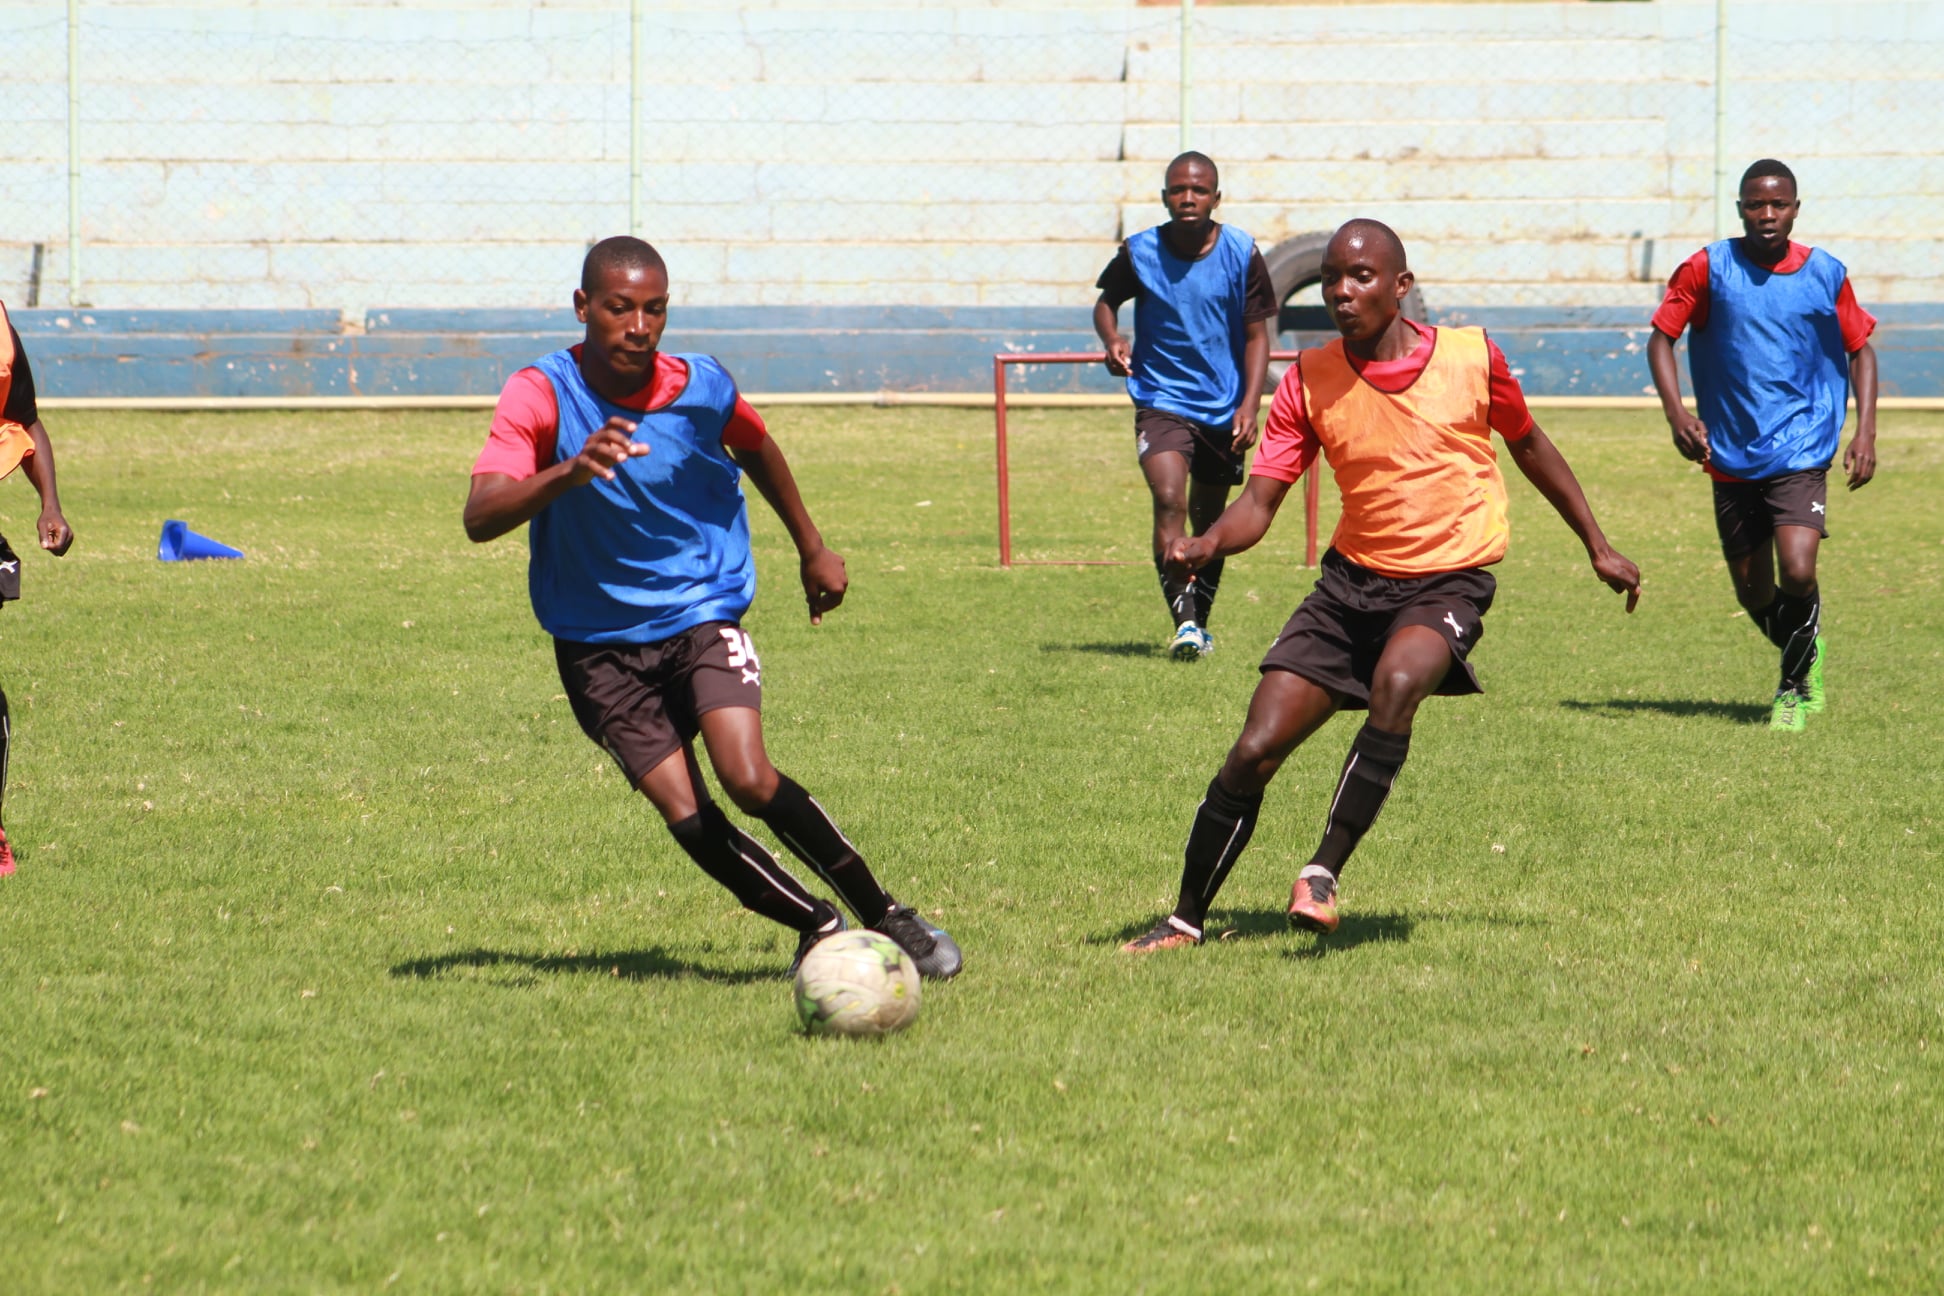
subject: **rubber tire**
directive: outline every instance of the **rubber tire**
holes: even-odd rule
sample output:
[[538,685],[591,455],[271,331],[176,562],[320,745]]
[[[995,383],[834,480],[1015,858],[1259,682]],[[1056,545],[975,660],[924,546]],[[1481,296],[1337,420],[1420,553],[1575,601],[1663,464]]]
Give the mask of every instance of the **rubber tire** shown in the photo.
[[[1304,289],[1319,283],[1322,257],[1334,231],[1317,231],[1298,235],[1283,241],[1264,254],[1267,267],[1278,303],[1284,304]],[[1426,321],[1425,305],[1419,288],[1415,283],[1403,301],[1402,312],[1407,318],[1420,322]],[[1315,320],[1303,320],[1300,332],[1333,332],[1327,318],[1319,314]]]

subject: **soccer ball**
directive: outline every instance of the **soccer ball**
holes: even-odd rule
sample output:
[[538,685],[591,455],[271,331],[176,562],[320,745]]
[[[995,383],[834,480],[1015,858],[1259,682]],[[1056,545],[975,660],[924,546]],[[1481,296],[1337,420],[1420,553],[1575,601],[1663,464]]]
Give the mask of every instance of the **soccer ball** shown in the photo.
[[910,959],[895,942],[874,930],[848,930],[833,935],[816,944],[803,960],[795,979],[795,998],[799,1016],[807,1033],[873,1037],[903,1029],[916,1019],[920,1002],[920,976]]

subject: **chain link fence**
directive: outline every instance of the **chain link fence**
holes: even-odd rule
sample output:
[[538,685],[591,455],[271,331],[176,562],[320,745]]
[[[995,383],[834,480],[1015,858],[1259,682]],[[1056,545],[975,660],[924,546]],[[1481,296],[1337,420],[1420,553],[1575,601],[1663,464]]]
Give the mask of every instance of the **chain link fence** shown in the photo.
[[1408,239],[1429,307],[1646,307],[1678,260],[1717,232],[1717,173],[1770,153],[1796,164],[1805,202],[1800,234],[1846,259],[1866,302],[1944,302],[1936,199],[1944,192],[1943,6],[1910,3],[1728,4],[1721,159],[1716,156],[1715,3],[1156,5],[1106,1],[1047,6],[610,3],[285,4],[42,0],[0,5],[0,31],[22,72],[8,87],[15,152],[0,202],[0,292],[9,303],[142,309],[328,308],[354,321],[376,307],[557,307],[589,240],[633,228],[663,247],[687,304],[790,308],[857,306],[1084,308],[1118,237],[1159,219],[1160,170],[1186,138],[1222,163],[1227,216],[1270,248],[1358,213],[1388,218]]

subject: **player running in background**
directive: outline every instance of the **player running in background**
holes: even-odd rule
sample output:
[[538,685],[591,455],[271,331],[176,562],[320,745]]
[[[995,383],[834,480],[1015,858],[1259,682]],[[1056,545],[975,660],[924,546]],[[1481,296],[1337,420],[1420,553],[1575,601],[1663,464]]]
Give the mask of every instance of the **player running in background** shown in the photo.
[[1194,816],[1176,910],[1124,950],[1142,952],[1201,944],[1208,907],[1253,833],[1265,788],[1292,751],[1341,709],[1367,709],[1329,805],[1322,841],[1294,884],[1288,915],[1293,925],[1327,934],[1338,927],[1337,880],[1345,862],[1382,807],[1408,754],[1414,714],[1426,696],[1481,692],[1469,662],[1496,587],[1487,567],[1503,558],[1509,537],[1506,496],[1489,435],[1498,431],[1516,464],[1583,542],[1596,575],[1635,607],[1640,576],[1634,564],[1609,547],[1565,459],[1535,424],[1502,355],[1478,328],[1432,328],[1404,319],[1398,310],[1412,283],[1403,246],[1387,225],[1355,219],[1335,232],[1322,261],[1322,291],[1341,339],[1303,352],[1275,393],[1263,444],[1243,494],[1204,535],[1174,541],[1168,560],[1191,570],[1252,546],[1266,533],[1284,496],[1321,449],[1335,473],[1343,510],[1318,580],[1267,653],[1243,729]]
[[[1675,270],[1647,347],[1649,366],[1679,453],[1703,466],[1712,479],[1717,528],[1737,600],[1781,653],[1780,678],[1771,709],[1770,728],[1800,732],[1807,713],[1824,710],[1824,647],[1816,559],[1826,530],[1827,470],[1835,458],[1852,386],[1858,409],[1857,427],[1843,458],[1850,491],[1869,483],[1875,471],[1877,363],[1868,340],[1877,322],[1856,303],[1844,266],[1825,252],[1790,241],[1800,207],[1794,174],[1780,161],[1763,158],[1742,176],[1737,207],[1745,233],[1704,247]],[[1683,404],[1673,342],[1690,328],[1689,354],[1698,410],[1690,414]]]
[[744,473],[779,516],[795,544],[812,624],[841,603],[847,586],[846,566],[813,525],[782,452],[719,362],[707,355],[670,355],[657,350],[667,319],[668,277],[662,258],[648,243],[626,236],[603,240],[588,252],[573,303],[585,329],[584,343],[549,355],[509,378],[474,473],[463,519],[470,539],[485,542],[530,521],[529,591],[537,620],[553,636],[557,666],[575,717],[659,811],[681,849],[748,908],[801,934],[796,959],[846,923],[835,906],[810,894],[767,850],[733,824],[708,795],[693,746],[699,733],[720,784],[740,809],[762,821],[831,886],[863,923],[895,940],[926,977],[951,977],[963,964],[955,942],[883,891],[858,851],[807,792],[771,764],[762,741],[760,662],[741,620],[756,591],[746,508],[737,480]]
[[[1270,348],[1269,322],[1279,310],[1265,262],[1249,234],[1212,219],[1221,199],[1217,166],[1203,154],[1189,151],[1172,160],[1165,173],[1162,199],[1171,220],[1128,237],[1099,278],[1093,325],[1107,349],[1107,371],[1125,378],[1134,405],[1137,453],[1153,499],[1153,551],[1161,586],[1176,628],[1169,650],[1177,660],[1192,661],[1213,648],[1206,628],[1224,566],[1219,558],[1192,574],[1167,569],[1163,559],[1170,545],[1184,534],[1184,517],[1201,534],[1220,516],[1232,487],[1243,482],[1245,453],[1254,443]],[[1135,303],[1133,344],[1118,332],[1117,309],[1131,297]]]
[[[39,419],[33,374],[19,337],[0,304],[0,478],[21,466],[42,502],[35,532],[42,548],[58,557],[66,554],[74,536],[59,502],[53,451],[45,429]],[[21,562],[4,537],[0,537],[0,606],[21,596]],[[11,743],[11,718],[4,692],[0,692],[0,802],[3,806]],[[0,877],[16,871],[16,862],[4,828],[0,826]]]

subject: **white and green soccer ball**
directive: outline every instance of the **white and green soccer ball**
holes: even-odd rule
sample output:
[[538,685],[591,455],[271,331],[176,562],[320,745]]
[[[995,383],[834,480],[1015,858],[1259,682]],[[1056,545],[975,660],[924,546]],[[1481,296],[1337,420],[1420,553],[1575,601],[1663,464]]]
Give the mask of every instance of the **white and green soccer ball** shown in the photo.
[[805,1031],[814,1035],[875,1036],[902,1030],[916,1020],[920,1004],[920,976],[908,955],[888,937],[873,930],[847,930],[820,941],[804,958],[795,979],[795,1001]]

